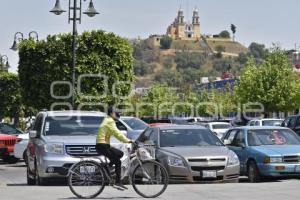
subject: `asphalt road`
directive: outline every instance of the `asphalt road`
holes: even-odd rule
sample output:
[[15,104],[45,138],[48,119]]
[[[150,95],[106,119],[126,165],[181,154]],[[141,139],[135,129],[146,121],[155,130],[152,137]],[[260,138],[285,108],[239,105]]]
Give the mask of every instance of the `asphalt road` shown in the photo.
[[[300,180],[298,179],[272,181],[255,184],[248,183],[245,179],[241,179],[241,183],[233,184],[194,184],[174,185],[170,185],[165,193],[157,199],[166,200],[227,200],[227,199],[234,200],[298,200],[300,197]],[[58,185],[44,186],[27,186],[25,178],[26,170],[25,165],[21,163],[14,165],[6,165],[0,163],[0,200],[54,200],[75,199],[69,188],[62,183]],[[96,199],[124,199],[128,200],[135,199],[142,199],[134,191],[131,187],[126,191],[121,192],[110,187],[107,187],[101,195]]]

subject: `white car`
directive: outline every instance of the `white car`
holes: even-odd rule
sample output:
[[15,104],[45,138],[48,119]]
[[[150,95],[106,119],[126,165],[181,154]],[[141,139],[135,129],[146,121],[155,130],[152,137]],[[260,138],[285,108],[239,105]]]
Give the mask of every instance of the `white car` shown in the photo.
[[25,134],[18,135],[18,140],[16,141],[19,141],[15,144],[14,149],[14,156],[19,159],[24,159],[25,163],[26,161],[26,151],[29,139],[29,134],[27,133]]
[[224,122],[210,122],[203,125],[205,126],[205,127],[209,129],[214,133],[220,138],[222,138],[225,133],[232,127],[230,123]]
[[281,125],[283,121],[283,119],[267,118],[263,119],[260,119],[252,120],[248,122],[248,126],[281,126]]

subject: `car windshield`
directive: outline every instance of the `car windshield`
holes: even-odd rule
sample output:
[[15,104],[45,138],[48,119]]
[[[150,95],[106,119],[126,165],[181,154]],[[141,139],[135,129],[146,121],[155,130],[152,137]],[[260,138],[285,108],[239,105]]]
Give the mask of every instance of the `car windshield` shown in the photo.
[[105,117],[81,116],[77,116],[69,117],[65,116],[63,117],[47,117],[45,123],[44,131],[45,135],[95,135],[99,132],[98,131],[100,124],[104,118]]
[[282,122],[282,120],[263,120],[262,123],[263,126],[281,126]]
[[148,126],[145,122],[137,118],[121,118],[131,129],[136,130],[145,130]]
[[215,124],[211,126],[213,127],[211,128],[216,129],[228,129],[232,126],[229,124]]
[[2,123],[0,123],[0,133],[10,135],[20,135],[25,133],[8,124]]
[[274,129],[272,130],[249,130],[248,133],[248,142],[249,146],[253,146],[270,145],[300,145],[300,137],[298,136],[293,132],[289,130],[280,130]]
[[188,146],[223,146],[223,145],[217,137],[208,130],[204,129],[169,129],[165,130],[161,130],[160,133],[160,146],[163,147],[169,147]]

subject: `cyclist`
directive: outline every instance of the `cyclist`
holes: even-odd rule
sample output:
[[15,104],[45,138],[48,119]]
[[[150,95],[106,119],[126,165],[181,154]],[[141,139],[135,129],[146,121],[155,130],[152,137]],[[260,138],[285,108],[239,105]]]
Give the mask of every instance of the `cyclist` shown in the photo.
[[115,165],[116,180],[115,185],[116,186],[124,189],[128,189],[121,182],[121,158],[123,157],[124,153],[118,149],[115,148],[110,146],[110,140],[111,136],[113,136],[123,143],[131,143],[134,141],[129,140],[123,133],[118,130],[115,120],[119,120],[119,114],[115,111],[113,107],[109,107],[107,114],[107,116],[100,125],[96,141],[96,149],[98,153],[98,154],[102,155],[106,157],[110,160],[110,166]]

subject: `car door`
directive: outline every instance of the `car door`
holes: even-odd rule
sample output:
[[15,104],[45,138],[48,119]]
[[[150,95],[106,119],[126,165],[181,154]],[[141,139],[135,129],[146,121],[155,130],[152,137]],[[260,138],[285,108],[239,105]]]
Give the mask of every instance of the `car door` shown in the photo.
[[300,137],[300,116],[298,116],[296,121],[295,124],[294,129],[293,129]]
[[245,138],[245,134],[244,130],[239,130],[236,134],[232,143],[230,147],[237,155],[239,157],[241,170],[243,172],[245,172],[247,168],[246,169],[247,156],[247,152]]

